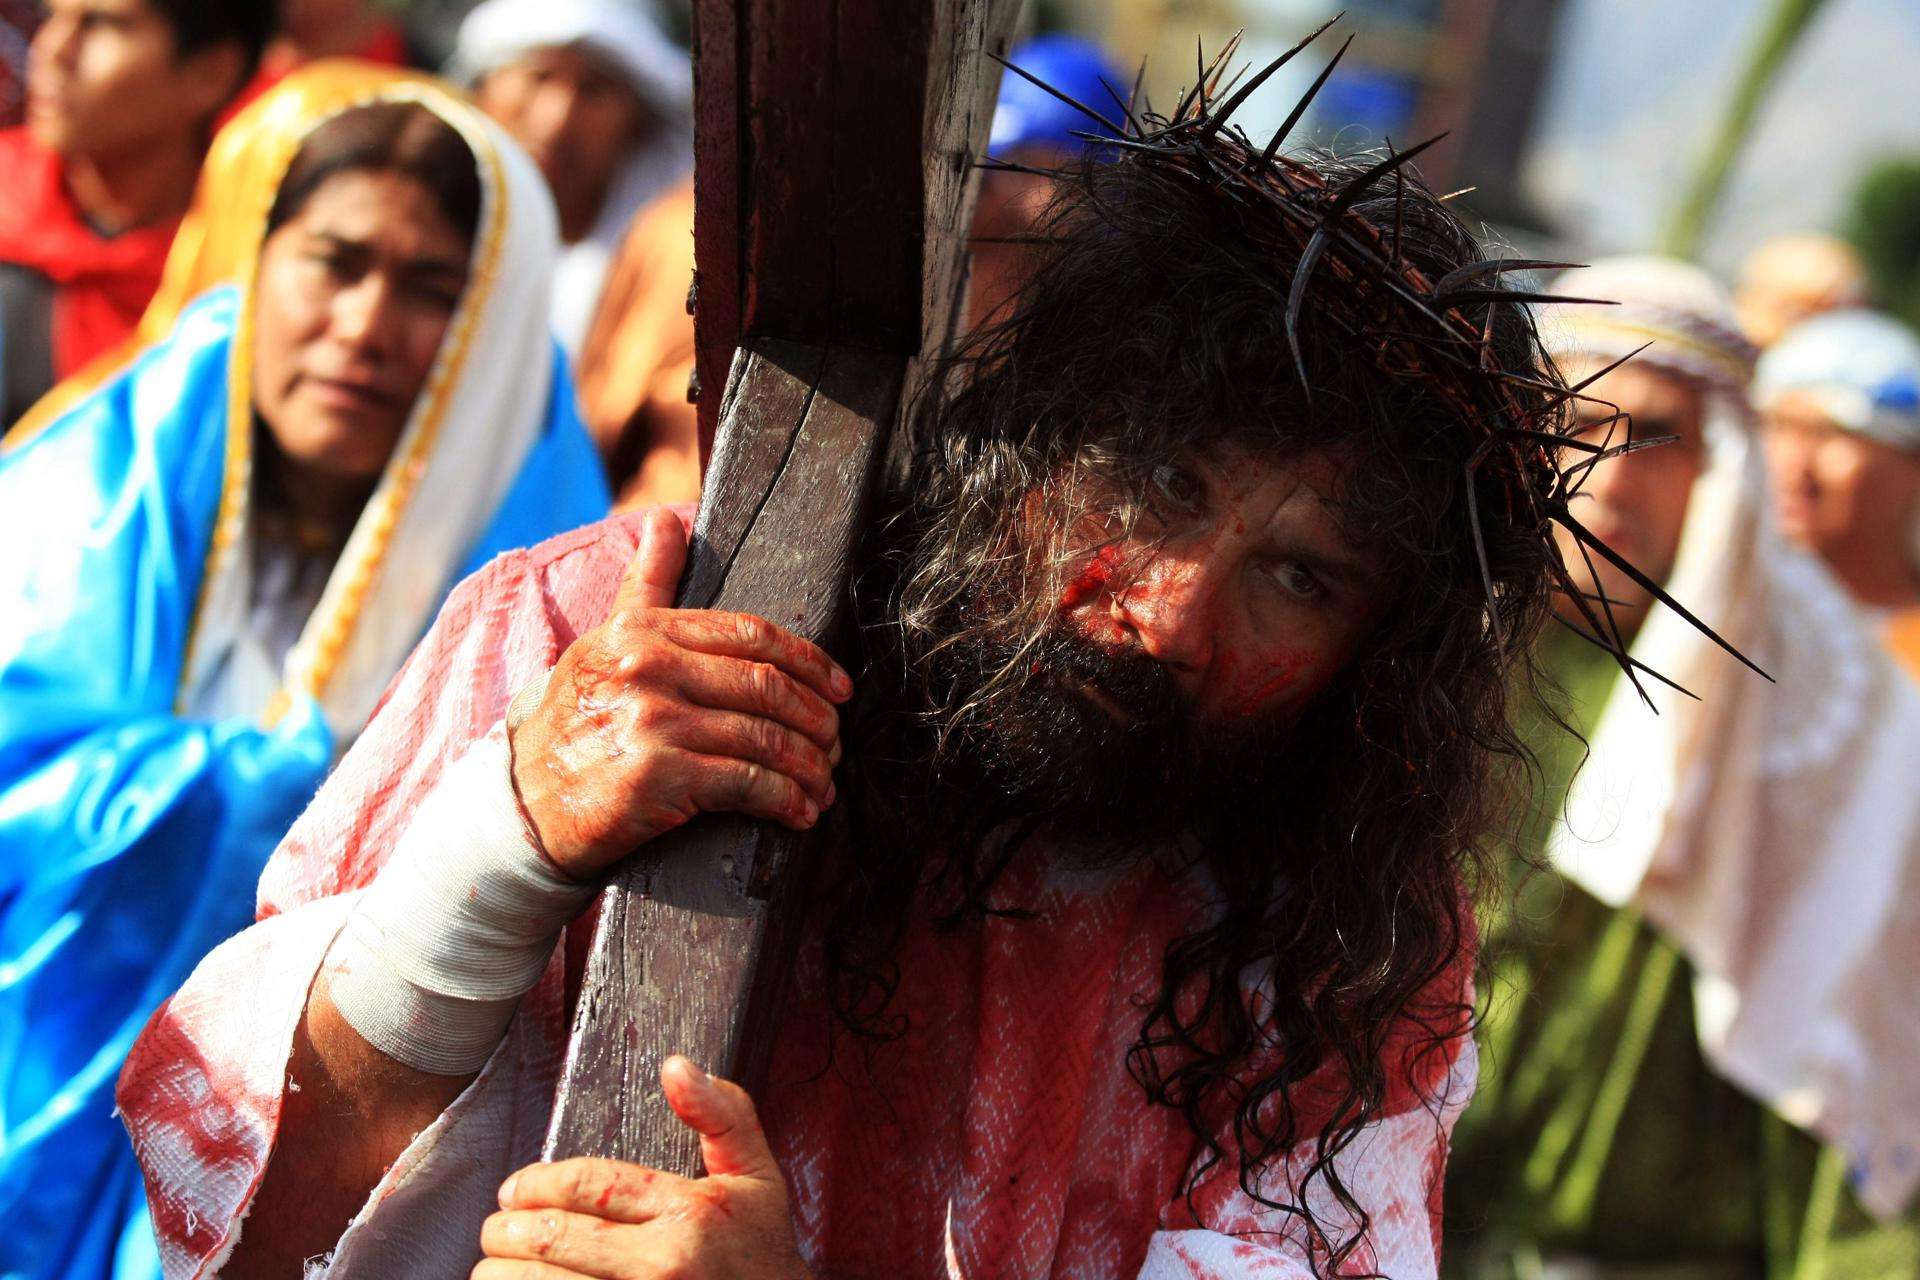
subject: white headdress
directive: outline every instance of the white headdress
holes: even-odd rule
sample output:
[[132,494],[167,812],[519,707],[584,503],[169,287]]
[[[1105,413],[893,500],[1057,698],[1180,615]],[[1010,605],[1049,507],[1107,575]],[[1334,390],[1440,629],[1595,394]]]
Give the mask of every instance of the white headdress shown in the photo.
[[1603,264],[1561,280],[1553,291],[1623,299],[1620,308],[1572,308],[1572,324],[1542,331],[1560,351],[1612,358],[1651,340],[1641,361],[1698,380],[1728,405],[1709,432],[1707,466],[1693,488],[1669,591],[1774,677],[1771,684],[1746,671],[1671,610],[1655,607],[1631,645],[1630,656],[1697,693],[1697,702],[1656,689],[1657,715],[1622,681],[1601,713],[1548,853],[1556,868],[1608,904],[1634,907],[1686,954],[1695,972],[1695,1021],[1705,1056],[1727,1077],[1791,1121],[1846,1150],[1865,1205],[1883,1215],[1899,1213],[1920,1181],[1920,1077],[1911,1069],[1920,1033],[1920,809],[1910,763],[1920,746],[1920,692],[1894,667],[1841,588],[1814,557],[1788,545],[1772,530],[1763,471],[1737,395],[1752,357],[1717,286],[1684,264],[1641,259]]
[[[457,95],[421,77],[362,70],[353,64],[319,63],[294,74],[224,130],[217,153],[234,156],[246,174],[229,197],[249,204],[240,214],[242,240],[257,246],[281,179],[307,135],[341,111],[370,102],[414,102],[431,111],[458,132],[472,150],[483,194],[467,284],[399,440],[283,670],[274,673],[287,691],[316,699],[338,743],[352,740],[425,628],[518,474],[546,421],[556,361],[544,318],[558,241],[553,203],[540,172],[500,127]],[[190,637],[182,704],[196,705],[219,667],[236,656],[224,651],[249,631],[252,415],[251,321],[256,252],[244,264],[229,391],[226,474],[206,572]]]

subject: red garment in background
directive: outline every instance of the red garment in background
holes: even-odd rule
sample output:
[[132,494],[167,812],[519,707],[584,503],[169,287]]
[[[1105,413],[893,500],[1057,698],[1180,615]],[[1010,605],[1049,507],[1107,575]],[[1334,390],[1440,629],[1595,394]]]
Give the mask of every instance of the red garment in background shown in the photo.
[[20,264],[44,275],[54,286],[52,349],[55,378],[64,378],[130,336],[157,288],[179,219],[106,236],[88,224],[66,190],[60,158],[39,145],[24,127],[0,132],[0,260]]
[[[403,67],[410,65],[411,58],[404,30],[395,23],[382,21],[375,24],[366,38],[356,47],[342,52],[339,56],[384,65]],[[255,76],[219,116],[218,124],[222,126],[237,113],[303,64],[300,60],[268,52],[262,59]]]

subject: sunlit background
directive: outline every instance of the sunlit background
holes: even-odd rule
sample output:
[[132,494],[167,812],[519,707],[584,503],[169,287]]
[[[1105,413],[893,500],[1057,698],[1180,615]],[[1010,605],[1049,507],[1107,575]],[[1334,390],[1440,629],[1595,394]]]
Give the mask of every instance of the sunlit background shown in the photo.
[[[1845,234],[1865,252],[1883,307],[1920,318],[1920,0],[1345,0],[1030,0],[1021,23],[1025,35],[1064,29],[1093,37],[1129,69],[1145,57],[1148,99],[1168,105],[1193,78],[1197,44],[1210,54],[1239,31],[1244,61],[1268,59],[1341,10],[1353,47],[1307,119],[1308,140],[1365,146],[1387,138],[1404,147],[1443,132],[1448,136],[1421,159],[1425,176],[1441,190],[1472,188],[1458,202],[1515,246],[1578,258],[1641,248],[1677,251],[1728,274],[1756,244],[1783,231],[1822,230]],[[1241,118],[1257,138],[1280,120],[1337,45],[1327,40],[1258,91]],[[394,0],[423,57],[443,55],[469,0]],[[0,0],[0,62],[6,59],[35,7],[31,0]],[[652,0],[671,30],[687,38],[689,0]]]

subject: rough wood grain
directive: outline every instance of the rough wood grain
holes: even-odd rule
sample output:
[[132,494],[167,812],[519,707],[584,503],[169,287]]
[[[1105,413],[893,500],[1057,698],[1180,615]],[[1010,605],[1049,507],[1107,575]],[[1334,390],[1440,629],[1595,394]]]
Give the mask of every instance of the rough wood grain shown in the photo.
[[[845,598],[846,568],[905,384],[943,341],[959,288],[973,184],[970,160],[983,143],[998,69],[981,50],[1004,51],[1017,0],[697,0],[696,318],[706,386],[723,347],[733,358],[724,398],[702,409],[717,416],[717,434],[680,603],[753,612],[829,645]],[[668,1113],[658,1087],[659,1063],[677,1051],[754,1088],[760,1077],[794,932],[786,895],[807,842],[771,826],[711,816],[639,851],[604,893],[547,1148],[549,1157],[596,1153],[685,1174],[699,1174],[698,1143]]]
[[[777,917],[783,869],[801,841],[782,827],[714,816],[648,845],[631,858],[603,899],[564,1077],[590,1086],[563,1088],[557,1100],[548,1154],[593,1153],[688,1173],[699,1172],[698,1141],[672,1118],[659,1094],[658,1071],[666,1055],[677,1051],[737,1078],[759,1077],[769,1002],[785,965],[785,934],[768,934]],[[898,388],[899,359],[846,347],[827,351],[770,341],[742,351],[728,392],[729,420],[751,421],[754,431],[723,430],[713,480],[722,500],[703,505],[679,602],[685,607],[748,608],[810,637],[828,637],[838,625],[846,563]],[[773,616],[765,606],[776,599],[785,611]]]
[[958,290],[974,177],[972,161],[983,148],[1000,67],[981,51],[1004,53],[1018,0],[696,0],[696,376],[703,441],[710,446],[720,417],[719,390],[744,335],[770,335],[918,355],[944,336]]

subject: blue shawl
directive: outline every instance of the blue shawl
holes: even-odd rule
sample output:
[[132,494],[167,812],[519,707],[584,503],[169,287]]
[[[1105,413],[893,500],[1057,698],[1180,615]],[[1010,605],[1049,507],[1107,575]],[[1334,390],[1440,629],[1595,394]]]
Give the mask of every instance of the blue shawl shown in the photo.
[[[337,746],[317,703],[300,693],[272,728],[248,718],[199,723],[176,714],[185,654],[222,494],[229,366],[239,294],[222,288],[189,307],[170,336],[74,409],[0,461],[0,1221],[0,1276],[79,1277],[158,1275],[139,1173],[110,1096],[122,1059],[149,1016],[214,945],[253,920],[256,881],[268,856],[318,786]],[[605,515],[609,499],[598,461],[577,416],[568,370],[556,349],[544,424],[465,567]]]

